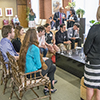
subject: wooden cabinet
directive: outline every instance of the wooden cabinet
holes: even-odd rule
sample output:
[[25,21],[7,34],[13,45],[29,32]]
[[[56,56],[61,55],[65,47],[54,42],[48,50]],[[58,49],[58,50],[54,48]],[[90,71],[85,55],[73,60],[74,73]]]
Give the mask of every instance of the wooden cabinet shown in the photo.
[[20,25],[24,27],[24,28],[28,27],[28,23],[26,19],[27,17],[26,13],[27,5],[27,0],[17,0],[17,12],[20,23]]

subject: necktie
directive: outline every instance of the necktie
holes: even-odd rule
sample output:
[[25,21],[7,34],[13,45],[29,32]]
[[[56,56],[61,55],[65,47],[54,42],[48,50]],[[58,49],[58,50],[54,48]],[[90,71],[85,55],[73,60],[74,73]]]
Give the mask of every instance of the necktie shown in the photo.
[[62,20],[61,13],[60,14],[60,26],[62,24]]

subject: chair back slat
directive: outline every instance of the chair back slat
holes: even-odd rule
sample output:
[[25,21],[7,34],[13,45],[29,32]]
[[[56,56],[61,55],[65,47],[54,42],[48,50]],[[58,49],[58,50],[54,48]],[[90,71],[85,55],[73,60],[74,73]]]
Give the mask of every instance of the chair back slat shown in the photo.
[[[2,70],[3,70],[5,75],[8,75],[6,74],[10,73],[10,67],[9,62],[5,62],[1,51],[0,52],[0,62],[2,65]],[[8,71],[6,67],[6,65],[8,67]]]
[[7,52],[7,54],[11,67],[12,72],[13,80],[16,81],[17,84],[21,84],[21,78],[20,80],[21,76],[19,70],[19,68],[17,62],[15,58],[8,53],[10,52]]

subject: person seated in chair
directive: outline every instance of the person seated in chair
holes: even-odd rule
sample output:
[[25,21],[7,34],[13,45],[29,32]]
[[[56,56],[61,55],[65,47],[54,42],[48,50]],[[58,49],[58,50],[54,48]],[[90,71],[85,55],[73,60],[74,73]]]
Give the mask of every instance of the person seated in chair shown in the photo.
[[54,15],[52,15],[52,17],[51,15],[49,19],[50,21],[51,28],[52,30],[55,26],[55,20],[53,20]]
[[60,51],[59,47],[55,44],[55,38],[54,34],[50,31],[51,29],[50,24],[46,23],[44,26],[46,31],[45,33],[45,37],[46,43],[45,43],[48,48],[48,49],[51,53],[55,54],[55,53]]
[[[14,33],[15,34],[13,29],[11,25],[5,25],[7,26],[3,26],[2,31],[2,35],[3,37],[1,41],[0,42],[0,51],[1,51],[5,62],[8,62],[8,58],[6,54],[6,52],[8,52],[13,56],[14,56],[17,61],[19,57],[19,56],[15,50],[11,42],[11,41],[14,37]],[[7,67],[7,66],[6,65],[6,67]]]
[[14,47],[14,49],[17,50],[15,51],[19,53],[21,46],[21,37],[24,33],[24,28],[21,26],[17,26],[15,29],[15,35],[13,40],[12,38],[12,43]]
[[79,36],[79,28],[80,24],[79,23],[75,23],[73,27],[67,29],[69,30],[67,31],[69,40],[72,42],[71,45],[71,49],[74,49],[75,43],[76,42],[78,42],[78,46],[81,47],[81,38]]
[[[25,39],[24,37],[23,43],[21,47],[19,60],[18,62],[19,66],[19,70],[22,72],[27,73],[36,71],[40,69],[42,70],[42,74],[44,77],[47,73],[47,75],[49,78],[51,82],[51,93],[53,93],[58,90],[56,89],[54,89],[54,85],[57,81],[54,80],[54,74],[56,70],[56,66],[52,63],[51,59],[48,59],[46,56],[46,58],[41,56],[40,51],[38,46],[39,42],[38,44],[37,34],[35,29],[28,29],[27,33],[26,31]],[[48,91],[49,92],[48,88],[46,86],[44,89],[44,93],[46,96]],[[44,30],[41,26],[41,29],[39,26],[38,31],[41,32],[39,31],[43,32]],[[34,75],[31,76],[34,77]],[[38,75],[37,75],[35,76],[40,76]],[[28,78],[30,78],[29,76]]]
[[37,35],[39,43],[39,48],[42,55],[43,53],[43,57],[47,57],[46,56],[48,49],[45,43],[45,28],[43,26],[39,26],[38,28],[37,26],[37,31],[38,31]]
[[56,43],[60,49],[61,50],[66,51],[70,49],[70,44],[71,42],[68,38],[68,37],[65,24],[61,24],[60,26],[60,30],[58,32],[57,31],[55,35]]
[[17,25],[20,25],[20,23],[17,15],[15,15],[14,19],[13,17],[13,22],[16,28]]

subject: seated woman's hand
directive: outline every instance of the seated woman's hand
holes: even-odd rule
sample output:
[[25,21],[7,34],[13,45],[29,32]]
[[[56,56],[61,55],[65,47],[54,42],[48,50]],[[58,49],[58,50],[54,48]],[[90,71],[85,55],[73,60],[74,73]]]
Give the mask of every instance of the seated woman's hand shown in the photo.
[[45,61],[50,58],[47,57],[43,57],[43,60]]

